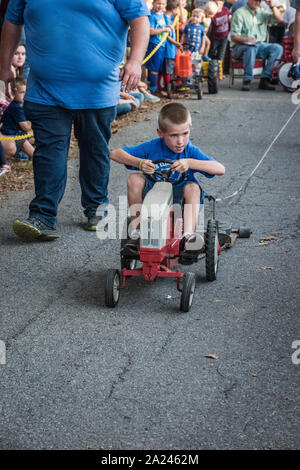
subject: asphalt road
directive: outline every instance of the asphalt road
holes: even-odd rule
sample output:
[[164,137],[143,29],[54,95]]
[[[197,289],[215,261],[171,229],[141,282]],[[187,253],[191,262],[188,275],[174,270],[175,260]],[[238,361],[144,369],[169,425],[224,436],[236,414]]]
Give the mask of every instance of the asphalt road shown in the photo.
[[[25,216],[32,192],[14,193],[0,205],[1,247],[1,314],[0,339],[6,345],[6,364],[0,365],[0,449],[197,449],[299,449],[299,371],[300,355],[291,345],[300,338],[299,323],[299,199],[300,109],[275,143],[238,198],[217,203],[217,218],[237,226],[249,226],[253,233],[250,239],[239,239],[231,249],[222,251],[217,282],[206,282],[203,261],[183,269],[194,271],[198,277],[192,312],[183,314],[179,310],[180,295],[174,280],[166,279],[151,283],[130,278],[116,309],[105,308],[103,287],[107,268],[119,267],[119,240],[100,241],[95,234],[83,231],[77,160],[71,160],[67,190],[58,212],[62,238],[54,243],[24,242],[14,237],[11,227],[14,216]],[[252,90],[249,94],[239,91],[240,83],[230,90],[225,79],[218,95],[204,95],[202,102],[192,98],[184,101],[191,111],[193,120],[192,142],[227,166],[225,176],[203,181],[205,189],[221,198],[230,195],[244,183],[295,108],[290,95],[278,89],[275,93]],[[121,130],[111,140],[111,148],[139,143],[155,136],[157,113],[153,112],[146,120]],[[113,163],[110,184],[111,203],[117,204],[119,196],[125,195],[127,169]],[[261,239],[267,236],[276,237],[261,245]],[[215,354],[217,359],[207,358],[206,354]]]

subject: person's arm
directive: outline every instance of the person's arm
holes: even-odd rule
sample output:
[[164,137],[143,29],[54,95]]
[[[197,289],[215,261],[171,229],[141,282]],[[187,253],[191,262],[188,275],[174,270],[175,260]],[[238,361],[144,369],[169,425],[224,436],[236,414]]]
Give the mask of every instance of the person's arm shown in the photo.
[[177,47],[177,48],[182,49],[182,44],[176,41],[172,38],[169,35],[167,38],[168,42],[169,42]]
[[272,0],[265,0],[265,3],[271,8],[273,15],[274,19],[278,22],[280,23],[283,22],[283,19],[281,14],[278,8],[274,6],[272,6]]
[[222,164],[215,160],[200,160],[192,158],[188,158],[182,159],[176,161],[172,166],[171,169],[180,173],[186,172],[189,169],[201,171],[213,175],[225,175],[225,168]]
[[18,126],[19,126],[21,130],[27,133],[31,132],[32,128],[31,127],[31,122],[29,121],[24,121],[22,122],[18,122]]
[[141,66],[145,55],[149,40],[149,20],[147,16],[143,16],[134,19],[129,22],[131,30],[130,34],[131,36],[131,51],[130,56],[128,60],[123,69],[121,69],[120,78],[122,81],[122,86],[126,93],[136,88],[140,80],[141,76]]
[[3,81],[5,84],[5,88],[6,96],[10,99],[12,99],[11,93],[11,89],[15,89],[15,79],[14,75],[12,71],[12,62],[14,54],[20,42],[22,34],[23,29],[23,25],[18,25],[5,20],[3,24],[1,36],[0,51],[0,81]]
[[165,32],[171,32],[172,28],[171,26],[164,26],[166,27],[158,28],[151,28],[150,26],[150,36],[155,35],[161,34]]
[[294,47],[292,51],[292,57],[294,62],[298,62],[297,61],[300,57],[300,9],[297,9],[296,12],[295,16],[294,29]]
[[183,5],[183,0],[179,0],[179,19],[180,23],[186,23],[187,21],[187,15]]
[[111,151],[110,155],[110,159],[117,162],[122,164],[131,166],[141,170],[145,173],[152,174],[155,170],[155,166],[151,160],[143,159],[144,158],[135,157],[131,155],[127,152],[120,148],[112,151]]

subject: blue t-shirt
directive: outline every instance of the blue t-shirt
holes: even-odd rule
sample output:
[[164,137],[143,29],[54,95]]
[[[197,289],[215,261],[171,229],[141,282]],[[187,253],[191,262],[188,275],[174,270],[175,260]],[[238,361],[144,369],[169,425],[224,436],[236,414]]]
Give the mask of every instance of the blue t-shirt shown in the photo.
[[12,23],[20,25],[25,23],[27,60],[30,66],[30,72],[27,85],[26,100],[47,105],[54,105],[71,109],[77,109],[102,108],[114,106],[118,103],[120,90],[119,73],[119,68],[124,56],[129,21],[138,17],[150,15],[144,0],[10,0],[5,18]]
[[[165,15],[163,14],[157,14],[152,11],[151,10],[151,14],[149,18],[150,23],[150,27],[156,29],[164,28],[167,24],[166,25]],[[157,45],[162,39],[165,32],[162,33],[153,35],[150,35],[149,45],[148,48],[151,44],[151,46]],[[160,47],[160,48],[165,47],[166,43],[166,41],[164,41]]]
[[2,119],[3,124],[1,128],[1,132],[5,135],[17,135],[21,130],[18,123],[27,121],[24,111],[23,106],[16,102],[12,101],[3,114]]
[[[177,54],[177,47],[173,44],[166,40],[165,52],[165,56],[166,58],[175,59],[175,58]],[[171,15],[171,17],[169,17],[165,15],[165,17],[166,25],[171,26],[173,23],[174,19],[174,15]],[[174,40],[176,40],[176,35],[175,30],[171,30],[171,31],[168,36]]]
[[202,42],[202,37],[205,36],[205,31],[202,25],[197,25],[189,24],[185,26],[183,33],[185,33],[188,50],[192,52],[197,52],[200,50]]
[[[199,148],[195,146],[189,141],[183,152],[179,154],[172,151],[167,147],[163,138],[156,138],[137,146],[129,147],[123,147],[123,150],[133,156],[140,158],[152,160],[152,161],[164,158],[173,160],[174,161],[185,158],[193,158],[199,160],[215,160],[211,157],[209,157],[202,153]],[[198,182],[194,175],[198,170],[189,169],[186,173],[186,176],[184,180],[181,184],[185,184],[187,182]],[[174,172],[170,178],[171,181],[178,179],[178,172]],[[215,176],[202,171],[201,171],[199,172],[209,178]],[[129,165],[125,165],[127,169],[133,170],[137,171],[137,168]],[[166,166],[163,164],[158,164],[157,168]]]

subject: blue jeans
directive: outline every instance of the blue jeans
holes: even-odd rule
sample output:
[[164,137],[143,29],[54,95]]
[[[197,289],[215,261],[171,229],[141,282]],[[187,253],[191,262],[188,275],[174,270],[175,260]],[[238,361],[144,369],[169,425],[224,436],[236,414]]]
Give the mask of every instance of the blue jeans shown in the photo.
[[232,50],[232,54],[235,59],[243,59],[244,75],[244,81],[251,81],[253,78],[253,70],[254,64],[256,59],[266,59],[267,61],[265,66],[261,75],[262,78],[271,78],[272,72],[273,63],[275,59],[280,59],[282,55],[283,50],[282,46],[278,44],[263,43],[253,45],[247,45],[239,44],[235,45]]
[[110,168],[110,163],[108,143],[111,135],[111,123],[116,117],[116,106],[102,109],[91,109],[73,110],[52,106],[43,105],[26,101],[24,107],[27,119],[32,122],[32,128],[34,132],[36,149],[35,149],[33,161],[35,192],[35,197],[31,202],[29,208],[30,217],[36,217],[50,227],[56,228],[56,218],[59,203],[64,195],[67,179],[67,163],[72,125],[74,120],[74,133],[79,145],[80,155],[80,166],[79,177],[82,194],[81,201],[86,216],[95,214],[99,206],[108,204],[108,184]]

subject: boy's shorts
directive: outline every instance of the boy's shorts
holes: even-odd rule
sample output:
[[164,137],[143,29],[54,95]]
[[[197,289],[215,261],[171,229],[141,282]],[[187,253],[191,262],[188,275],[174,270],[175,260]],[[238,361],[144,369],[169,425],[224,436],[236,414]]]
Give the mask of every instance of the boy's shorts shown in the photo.
[[172,75],[175,67],[175,59],[169,58],[165,58],[164,60],[163,71],[164,73]]
[[[148,70],[152,71],[161,72],[163,69],[163,65],[165,54],[165,47],[160,47],[154,54],[145,64],[145,66]],[[154,44],[156,45],[149,45],[146,55],[146,58],[151,52],[151,51],[158,45]]]
[[[16,148],[16,152],[20,152],[22,150],[23,144],[29,139],[25,138],[23,139],[15,140]],[[23,131],[20,131],[20,132],[16,134],[16,136],[21,135],[23,135],[27,133]]]
[[[184,199],[184,190],[186,185],[188,184],[192,184],[195,182],[190,181],[186,181],[188,182],[185,182],[181,185],[173,185],[173,204],[178,204],[183,205]],[[149,180],[149,178],[145,177],[145,184],[144,188],[142,192],[142,199],[143,201],[146,195],[153,187],[155,183]],[[203,195],[202,189],[199,183],[197,183],[200,189],[200,201],[202,205],[203,201],[202,193]]]

